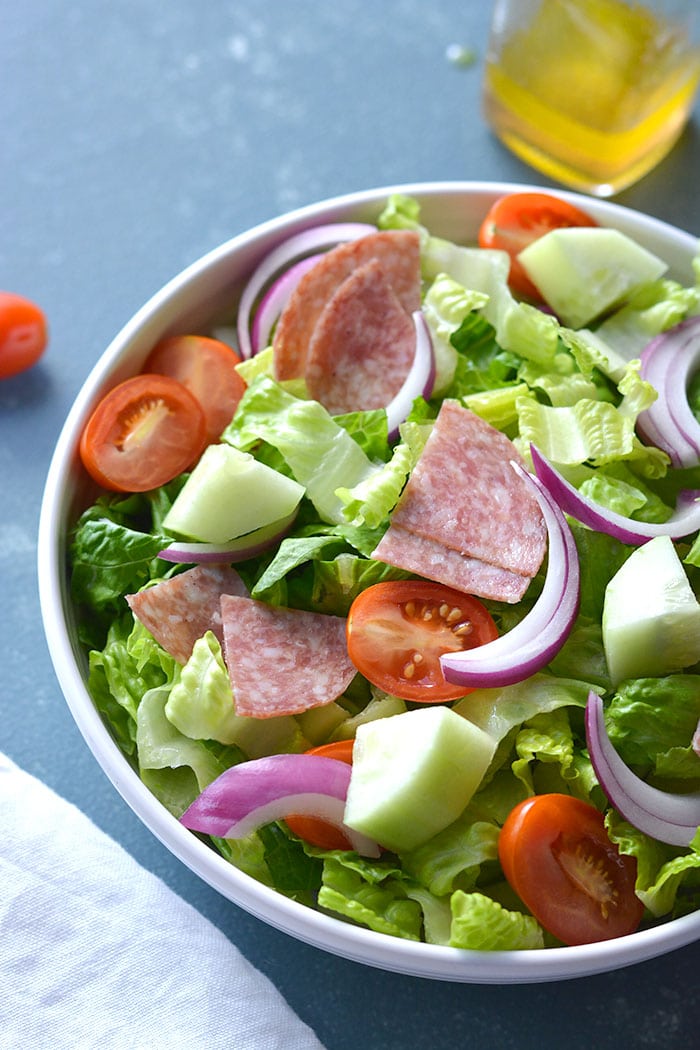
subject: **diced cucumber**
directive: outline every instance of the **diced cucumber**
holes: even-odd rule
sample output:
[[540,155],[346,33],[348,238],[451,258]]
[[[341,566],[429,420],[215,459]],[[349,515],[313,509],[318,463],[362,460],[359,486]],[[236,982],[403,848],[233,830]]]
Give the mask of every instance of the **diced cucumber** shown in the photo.
[[535,240],[517,256],[519,260],[547,303],[564,325],[575,329],[583,327],[628,298],[630,294],[642,285],[660,277],[667,269],[666,263],[618,230],[601,227],[572,227],[553,230]]
[[692,666],[700,659],[700,607],[672,541],[667,537],[656,537],[634,551],[610,581],[606,589],[602,621],[603,641],[608,669],[614,685],[627,678],[657,677]]
[[344,820],[351,827],[368,835],[385,847],[396,852],[411,851],[445,828],[461,814],[477,788],[495,752],[496,743],[488,734],[445,706],[429,706],[358,726],[354,745],[352,774],[348,791]]
[[163,522],[166,531],[198,541],[210,543],[223,543],[288,517],[294,512],[305,491],[303,486],[255,459],[249,454],[223,443],[210,445],[205,451],[172,505]]

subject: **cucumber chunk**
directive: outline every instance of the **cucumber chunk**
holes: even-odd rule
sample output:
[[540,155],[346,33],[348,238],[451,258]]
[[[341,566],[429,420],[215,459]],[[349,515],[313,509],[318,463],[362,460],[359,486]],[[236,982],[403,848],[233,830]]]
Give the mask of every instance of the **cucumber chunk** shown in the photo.
[[409,851],[424,843],[455,820],[466,807],[479,784],[495,752],[496,742],[482,730],[447,707],[431,706],[366,723],[358,727],[353,752],[353,764],[344,817],[346,825],[370,836],[386,848],[399,852]]
[[667,537],[656,537],[634,551],[606,586],[602,621],[603,643],[609,672],[614,685],[628,678],[659,677],[694,665],[700,658],[700,607],[672,541]]
[[666,263],[618,230],[600,227],[572,227],[553,230],[535,240],[517,256],[519,260],[547,303],[554,311],[564,325],[575,329],[583,327],[626,300],[641,285],[659,278],[667,269]]
[[232,446],[223,443],[210,445],[205,451],[173,503],[163,522],[165,531],[201,542],[223,543],[288,517],[294,512],[305,491],[303,486]]

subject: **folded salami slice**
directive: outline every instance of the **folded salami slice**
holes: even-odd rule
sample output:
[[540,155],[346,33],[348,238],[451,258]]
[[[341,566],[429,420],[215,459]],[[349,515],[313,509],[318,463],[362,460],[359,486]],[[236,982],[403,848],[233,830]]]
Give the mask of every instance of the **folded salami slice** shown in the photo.
[[403,307],[379,261],[373,258],[343,281],[325,306],[315,326],[309,344],[305,375],[309,393],[333,414],[386,407],[400,389],[411,366],[415,351],[415,328],[410,315]]
[[313,268],[302,277],[285,307],[278,321],[273,341],[274,378],[285,380],[304,376],[308,349],[313,331],[324,308],[339,286],[357,269],[373,259],[378,261],[404,309],[410,314],[420,307],[420,253],[419,236],[415,231],[391,230],[372,233],[355,241],[344,243],[326,253]]
[[345,618],[269,605],[249,598],[225,595],[221,599],[224,640],[224,656],[231,680],[237,715],[259,718],[296,714],[331,702],[343,693],[357,673],[347,654]]
[[247,595],[247,589],[237,571],[228,565],[209,564],[196,566],[135,594],[127,595],[126,599],[134,615],[174,659],[183,664],[189,659],[195,642],[210,629],[222,643],[223,635],[220,600],[222,594]]
[[439,542],[407,531],[396,525],[392,525],[371,556],[386,563],[446,585],[462,592],[509,603],[514,603],[522,599],[531,578],[468,556]]
[[[372,556],[464,590],[465,565],[445,552],[456,552],[463,558],[471,559],[467,574],[471,582],[469,593],[508,602],[518,601],[542,563],[546,549],[546,529],[540,508],[510,464],[521,459],[510,439],[455,401],[444,402],[423,452],[392,515],[390,527]],[[409,556],[410,537],[415,537]]]

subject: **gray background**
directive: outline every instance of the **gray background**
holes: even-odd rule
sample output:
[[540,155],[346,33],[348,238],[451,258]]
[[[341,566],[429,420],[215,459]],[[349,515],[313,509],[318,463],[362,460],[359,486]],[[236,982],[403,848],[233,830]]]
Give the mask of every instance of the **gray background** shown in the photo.
[[[448,984],[384,973],[333,957],[276,932],[227,902],[178,863],[134,818],[92,758],[59,693],[43,638],[36,587],[36,532],[41,495],[50,455],[68,407],[97,357],[135,310],[181,268],[234,234],[292,208],[338,194],[400,181],[486,179],[549,183],[514,158],[491,136],[480,115],[479,92],[490,5],[459,2],[261,0],[25,0],[20,4],[0,0],[0,287],[21,292],[44,306],[51,324],[51,346],[42,363],[30,372],[0,384],[0,640],[3,673],[0,691],[0,745],[13,759],[76,803],[150,869],[215,922],[275,983],[330,1050],[416,1046],[497,1048],[696,1046],[700,944],[617,973],[551,985],[497,988]],[[618,201],[700,233],[700,139],[696,117],[669,159]],[[478,62],[463,68],[447,59],[450,45],[474,47]]]

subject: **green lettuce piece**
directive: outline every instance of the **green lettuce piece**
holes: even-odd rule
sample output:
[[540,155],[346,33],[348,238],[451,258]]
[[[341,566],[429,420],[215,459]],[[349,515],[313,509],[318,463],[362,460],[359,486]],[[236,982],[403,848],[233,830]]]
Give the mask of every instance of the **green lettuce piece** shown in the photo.
[[488,301],[488,297],[485,293],[466,289],[446,274],[437,274],[424,296],[422,310],[431,335],[434,355],[436,375],[432,397],[442,396],[448,389],[454,378],[457,366],[457,352],[451,341],[454,334],[460,327],[469,314],[484,307]]
[[469,809],[458,820],[414,851],[402,854],[402,863],[406,873],[438,897],[449,895],[457,886],[462,889],[473,889],[485,862],[495,862],[498,857],[498,841],[499,829],[495,823],[473,819]]
[[426,943],[448,946],[450,941],[452,916],[449,898],[438,898],[424,887],[404,880],[402,884],[408,898],[418,903],[422,911],[424,939]]
[[538,764],[554,764],[558,767],[556,771],[562,783],[574,781],[579,773],[574,765],[574,739],[566,710],[561,707],[553,711],[539,714],[526,722],[516,736],[515,743],[516,757],[512,764],[513,773],[521,780],[531,795],[537,791],[532,775],[537,769]]
[[422,241],[427,241],[430,237],[429,231],[420,223],[421,213],[421,208],[418,200],[406,194],[394,193],[389,196],[377,220],[378,229],[408,229],[419,233]]
[[149,689],[142,698],[138,708],[136,740],[138,752],[139,769],[142,779],[175,816],[179,817],[201,792],[206,787],[230,766],[244,758],[238,749],[221,750],[219,756],[200,740],[194,740],[181,734],[165,715],[165,707],[170,691],[169,686]]
[[694,837],[689,850],[681,851],[652,839],[625,821],[612,809],[606,815],[606,827],[610,838],[618,847],[621,853],[634,856],[637,861],[636,893],[654,917],[675,917],[700,908],[700,832]]
[[518,400],[519,434],[516,444],[523,454],[527,454],[530,444],[535,444],[542,454],[558,465],[576,465],[588,462],[596,466],[619,460],[637,460],[639,469],[653,477],[665,472],[668,460],[664,453],[650,446],[643,446],[635,434],[635,417],[622,412],[611,403],[584,399],[574,405],[557,407],[542,404],[531,398]]
[[321,885],[322,869],[322,862],[310,852],[306,851],[302,843],[288,833],[281,823],[272,823],[258,828],[257,835],[263,844],[265,864],[270,873],[272,884],[279,892],[311,907],[315,906],[317,894]]
[[307,744],[295,719],[291,716],[257,719],[236,714],[229,674],[224,662],[219,641],[210,630],[195,642],[192,653],[169,693],[165,706],[165,715],[180,733],[194,740],[214,740],[227,745],[236,744],[246,756],[253,759],[273,754],[304,751]]
[[543,673],[538,673],[522,682],[499,688],[477,689],[454,705],[454,710],[478,726],[498,742],[505,739],[512,730],[540,714],[549,712],[561,707],[572,706],[578,708],[585,708],[591,684],[580,680],[559,678]]
[[602,627],[600,621],[590,619],[579,614],[570,633],[558,653],[553,657],[548,666],[552,673],[563,678],[574,678],[578,676],[605,692],[612,686],[606,660],[602,637]]
[[398,879],[385,878],[380,883],[373,878],[362,877],[356,866],[352,867],[330,855],[324,862],[322,885],[318,895],[318,906],[337,913],[374,931],[414,941],[421,941],[422,909],[418,902],[408,898],[404,887]]
[[646,678],[631,680],[621,684],[606,709],[606,724],[611,741],[623,760],[642,776],[653,774],[671,779],[675,778],[695,780],[700,788],[700,759],[693,753],[691,742],[700,717],[700,675],[676,674],[660,678]]
[[400,442],[396,445],[390,461],[383,466],[368,473],[352,486],[338,486],[335,490],[335,495],[343,506],[342,516],[353,525],[358,526],[365,525],[373,529],[386,522],[400,495],[408,476],[416,462],[415,448],[406,442]]
[[340,553],[332,561],[318,560],[313,561],[313,572],[310,608],[333,615],[347,616],[351,605],[360,592],[368,587],[380,582],[407,578],[410,574],[385,563],[348,553]]
[[670,279],[662,279],[645,284],[637,290],[624,306],[613,313],[595,328],[595,335],[607,345],[615,356],[623,362],[638,358],[645,347],[655,336],[669,329],[689,315],[697,312],[700,305],[700,289],[696,287],[685,287]]
[[464,247],[434,237],[429,239],[424,250],[424,271],[434,279],[439,275],[446,274],[468,291],[481,293],[488,297],[482,311],[484,317],[494,328],[497,341],[502,348],[517,354],[521,357],[541,363],[552,362],[558,346],[558,323],[555,318],[524,302],[519,302],[512,296],[508,284],[510,262],[507,253],[499,251]]
[[405,713],[407,709],[406,703],[403,699],[384,693],[372,685],[370,700],[355,714],[350,715],[332,732],[331,741],[354,739],[358,726],[376,719],[390,717],[394,715]]
[[459,948],[484,951],[523,950],[544,948],[543,930],[532,916],[505,909],[501,904],[489,897],[477,892],[467,893],[458,890],[451,897],[452,921],[450,945]]
[[[171,541],[162,534],[140,531],[114,518],[101,502],[84,513],[77,525],[70,549],[72,599],[79,606],[86,606],[102,621],[123,609],[123,594],[138,592],[149,580],[172,573],[172,566],[156,556]],[[85,622],[89,625],[90,617]]]
[[246,389],[232,423],[223,431],[221,439],[244,451],[251,451],[260,440],[266,442],[278,450],[299,483],[305,486],[307,495],[323,520],[333,523],[341,523],[346,520],[342,502],[335,493],[339,487],[353,487],[381,469],[381,465],[372,462],[355,439],[316,401],[306,401],[294,397],[267,376],[260,376]]
[[255,831],[240,839],[223,839],[213,836],[211,838],[212,843],[227,861],[234,866],[270,888],[275,888],[273,878],[265,858],[265,847],[259,833]]
[[518,401],[524,397],[533,397],[526,384],[521,383],[467,395],[463,397],[464,405],[491,425],[504,432],[518,422]]
[[599,389],[592,377],[579,371],[572,355],[567,353],[556,353],[551,368],[545,368],[529,361],[524,361],[518,370],[518,378],[533,391],[541,391],[547,398],[551,405],[558,407],[576,404],[581,398],[596,399],[601,395]]
[[357,527],[349,525],[327,526],[321,524],[317,527],[309,526],[301,535],[286,537],[250,588],[253,598],[273,604],[286,605],[338,615],[346,615],[354,598],[365,587],[385,579],[400,579],[408,576],[405,572],[369,558],[384,530],[375,531],[363,526]]
[[518,368],[522,363],[522,359],[501,347],[496,339],[494,329],[480,313],[468,313],[459,327],[451,336],[451,341],[458,353],[454,377],[445,395],[457,399],[479,394],[503,387],[511,387],[517,382]]
[[142,625],[128,613],[113,621],[109,629],[105,646],[100,650],[92,650],[89,655],[88,689],[97,708],[111,726],[118,744],[126,755],[134,755],[136,748],[138,710],[142,697],[148,690],[164,686],[169,688],[177,678],[180,669],[176,661],[165,652]]

